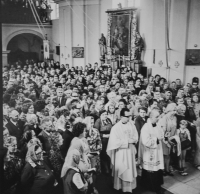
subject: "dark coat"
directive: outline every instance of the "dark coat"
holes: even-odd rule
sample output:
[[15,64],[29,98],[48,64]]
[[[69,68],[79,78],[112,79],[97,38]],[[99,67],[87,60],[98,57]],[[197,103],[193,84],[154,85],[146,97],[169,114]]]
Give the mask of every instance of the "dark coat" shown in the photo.
[[137,116],[135,120],[135,125],[138,132],[139,137],[140,137],[140,133],[143,126],[147,121],[148,117],[147,118],[146,116],[144,121],[141,116]]
[[20,127],[20,122],[17,123],[17,126],[15,126],[10,120],[6,125],[7,129],[9,130],[9,134],[12,136],[16,137],[17,141],[18,148],[19,148],[19,144],[23,134],[23,128],[22,124]]
[[26,163],[26,164],[21,175],[21,182],[22,194],[46,194],[53,193],[54,187],[55,178],[52,172],[52,171],[46,163],[44,160],[43,163],[41,166],[37,165],[34,169],[30,164],[31,163]]
[[68,150],[70,146],[71,142],[74,137],[74,136],[71,131],[70,131],[66,129],[62,136],[63,138],[63,143],[61,147],[60,148],[61,153],[64,159],[66,157]]
[[53,99],[57,101],[55,102],[57,102],[59,107],[65,106],[66,104],[66,100],[67,100],[63,95],[60,103],[59,97],[56,97]]
[[42,131],[37,125],[35,129],[34,125],[26,125],[24,129],[24,132],[33,130],[35,133],[37,137],[41,132]]
[[43,150],[48,154],[51,148],[51,145],[48,138],[50,137],[43,131],[38,135],[38,138],[42,144]]

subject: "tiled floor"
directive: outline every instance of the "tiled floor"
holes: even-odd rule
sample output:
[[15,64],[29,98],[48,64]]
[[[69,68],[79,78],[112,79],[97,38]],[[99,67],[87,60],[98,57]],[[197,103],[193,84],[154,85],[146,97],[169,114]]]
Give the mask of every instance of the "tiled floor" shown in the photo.
[[164,188],[172,193],[177,194],[200,194],[200,171],[196,169],[189,163],[187,163],[187,168],[188,176],[182,176],[177,172],[179,171],[174,172],[174,177],[168,177],[170,176],[164,177],[164,183],[163,188]]
[[[172,177],[168,176],[164,177],[163,193],[166,194],[200,194],[200,171],[194,168],[191,164],[187,163],[187,168],[188,176],[182,176],[176,171],[174,172],[174,176]],[[122,194],[122,192],[121,191],[117,191],[113,189],[112,179],[110,176],[100,175],[97,180],[97,186],[96,184],[97,189],[99,192],[99,194]],[[155,194],[154,192],[148,191],[141,187],[140,184],[140,180],[138,176],[137,185],[138,185],[136,189],[134,191],[133,189],[133,194]]]

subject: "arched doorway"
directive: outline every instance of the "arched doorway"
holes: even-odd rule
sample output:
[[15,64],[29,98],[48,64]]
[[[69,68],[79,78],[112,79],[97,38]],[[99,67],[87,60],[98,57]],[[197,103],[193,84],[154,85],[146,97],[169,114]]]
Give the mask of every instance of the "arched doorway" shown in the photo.
[[23,33],[15,36],[10,40],[7,46],[7,50],[10,50],[10,52],[8,55],[8,63],[11,64],[16,63],[14,62],[20,61],[23,63],[28,59],[32,59],[35,61],[43,60],[43,55],[42,50],[43,46],[43,42],[42,38],[34,34],[28,33]]

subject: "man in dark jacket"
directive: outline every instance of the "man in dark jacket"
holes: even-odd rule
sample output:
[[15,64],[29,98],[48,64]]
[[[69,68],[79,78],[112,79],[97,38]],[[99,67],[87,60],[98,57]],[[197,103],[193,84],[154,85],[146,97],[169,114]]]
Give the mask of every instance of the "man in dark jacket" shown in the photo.
[[63,91],[63,89],[61,88],[57,88],[57,92],[56,90],[57,94],[57,95],[54,99],[58,104],[59,107],[65,106],[66,104],[66,99],[63,94],[64,94]]
[[63,138],[63,143],[60,148],[61,153],[64,159],[66,157],[68,150],[70,146],[71,142],[74,137],[74,136],[70,129],[72,128],[67,128],[69,129],[66,129],[62,136]]
[[51,148],[51,145],[49,141],[50,132],[51,132],[53,125],[52,121],[48,118],[46,118],[42,120],[41,123],[42,132],[38,135],[38,139],[41,141],[43,149],[46,153],[47,154],[48,154]]
[[10,116],[10,122],[9,120],[7,124],[6,125],[6,126],[9,131],[9,134],[12,136],[16,137],[17,141],[18,148],[19,148],[19,144],[23,134],[23,127],[20,121],[19,120],[19,115],[18,111],[14,110],[12,110],[9,116]]
[[139,114],[136,118],[135,121],[135,125],[138,132],[139,137],[140,137],[140,133],[143,126],[147,121],[148,117],[146,116],[147,112],[147,109],[145,107],[141,107],[140,109],[139,107]]

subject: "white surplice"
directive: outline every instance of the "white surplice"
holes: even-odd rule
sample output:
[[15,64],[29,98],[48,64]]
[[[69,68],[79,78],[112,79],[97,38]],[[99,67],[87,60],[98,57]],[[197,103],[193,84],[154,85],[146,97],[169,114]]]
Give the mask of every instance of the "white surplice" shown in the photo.
[[138,159],[139,164],[143,167],[142,168],[148,171],[157,171],[161,169],[164,169],[164,162],[163,155],[162,144],[161,140],[162,140],[164,135],[163,130],[159,124],[155,127],[152,126],[150,119],[149,118],[141,130],[140,140],[139,144]]
[[[130,121],[126,124],[124,124],[120,121],[112,127],[109,140],[108,143],[107,149],[107,153],[111,159],[112,171],[112,175],[114,178],[114,189],[118,189],[116,190],[122,189],[123,192],[132,192],[133,189],[136,188],[136,179],[137,175],[136,164],[135,159],[136,149],[134,145],[133,143],[135,143],[137,143],[138,139],[138,134],[135,126],[133,122],[131,121]],[[133,140],[132,144],[128,142],[129,138]]]

